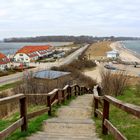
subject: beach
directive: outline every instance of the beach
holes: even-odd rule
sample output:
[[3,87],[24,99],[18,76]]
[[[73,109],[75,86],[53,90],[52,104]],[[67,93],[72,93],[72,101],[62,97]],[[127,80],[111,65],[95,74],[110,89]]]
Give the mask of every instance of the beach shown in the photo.
[[110,47],[114,50],[118,52],[121,60],[123,61],[130,62],[136,62],[140,63],[140,59],[137,54],[134,53],[136,52],[133,52],[128,49],[127,49],[124,47],[123,46],[121,43],[122,42],[114,42],[110,44]]

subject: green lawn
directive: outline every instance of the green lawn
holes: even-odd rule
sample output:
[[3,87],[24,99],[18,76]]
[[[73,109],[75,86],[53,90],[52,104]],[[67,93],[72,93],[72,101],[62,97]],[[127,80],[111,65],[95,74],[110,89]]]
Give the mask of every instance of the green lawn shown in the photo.
[[[110,108],[110,120],[114,126],[118,128],[123,135],[127,137],[128,140],[139,140],[140,138],[140,119],[136,118],[136,117],[125,112],[111,105]],[[131,103],[136,105],[140,105],[140,98],[133,88],[127,88],[129,89],[125,90],[124,95],[116,97],[118,98],[118,99],[128,103]],[[105,136],[101,134],[101,123],[102,123],[101,119],[97,118],[94,118],[94,119],[96,123],[96,129],[100,137],[104,140],[114,140],[114,139],[111,134]]]

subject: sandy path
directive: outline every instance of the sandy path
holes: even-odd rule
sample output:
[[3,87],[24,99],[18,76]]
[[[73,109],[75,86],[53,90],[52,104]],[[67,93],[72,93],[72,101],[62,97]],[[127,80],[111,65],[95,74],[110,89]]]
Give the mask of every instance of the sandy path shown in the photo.
[[95,69],[87,70],[86,70],[83,72],[85,75],[90,77],[94,80],[96,80],[99,84],[101,81],[100,71],[101,67],[99,66],[98,65]]

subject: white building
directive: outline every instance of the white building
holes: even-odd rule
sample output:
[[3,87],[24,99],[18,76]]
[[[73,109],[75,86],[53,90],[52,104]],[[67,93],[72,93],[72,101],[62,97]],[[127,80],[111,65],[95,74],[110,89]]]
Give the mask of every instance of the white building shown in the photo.
[[7,56],[1,53],[0,54],[0,69],[1,71],[4,70],[9,67],[10,60],[7,58]]
[[49,51],[50,53],[53,49],[53,47],[48,45],[46,46],[25,46],[19,50],[18,50],[14,56],[14,61],[19,62],[28,62],[26,63],[30,62],[33,62],[37,60],[41,57],[47,56]]
[[119,55],[120,54],[116,51],[109,51],[105,54],[107,54],[107,58],[117,58]]

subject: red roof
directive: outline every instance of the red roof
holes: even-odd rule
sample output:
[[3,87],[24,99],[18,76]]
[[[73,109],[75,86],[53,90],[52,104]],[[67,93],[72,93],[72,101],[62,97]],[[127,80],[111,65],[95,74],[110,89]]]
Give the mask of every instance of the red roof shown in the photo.
[[0,64],[6,64],[10,62],[6,55],[5,55],[1,53],[0,54]]
[[47,45],[48,46],[45,45],[43,46],[25,46],[16,52],[16,54],[19,53],[23,53],[27,54],[32,53],[38,51],[44,50],[48,50],[51,46]]

